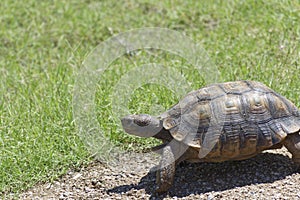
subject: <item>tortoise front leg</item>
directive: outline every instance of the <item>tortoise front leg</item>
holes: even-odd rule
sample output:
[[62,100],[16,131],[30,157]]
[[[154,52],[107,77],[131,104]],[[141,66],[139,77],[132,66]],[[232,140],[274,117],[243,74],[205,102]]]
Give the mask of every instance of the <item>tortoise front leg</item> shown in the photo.
[[156,174],[156,183],[157,185],[156,192],[160,193],[168,191],[168,190],[172,185],[174,180],[175,170],[175,161],[174,154],[172,151],[171,147],[168,145],[162,149],[162,154],[160,163],[159,168]]
[[298,131],[297,133],[295,133],[287,135],[286,139],[283,141],[283,145],[287,148],[292,155],[292,159],[295,164],[300,168],[300,135]]

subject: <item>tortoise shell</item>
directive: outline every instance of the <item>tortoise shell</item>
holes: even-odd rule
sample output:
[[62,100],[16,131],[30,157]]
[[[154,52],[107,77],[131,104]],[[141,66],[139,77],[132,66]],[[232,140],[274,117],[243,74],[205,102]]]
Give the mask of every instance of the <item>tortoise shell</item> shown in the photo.
[[195,148],[210,148],[212,154],[216,156],[221,156],[226,153],[235,155],[227,155],[230,157],[248,155],[262,150],[271,148],[282,141],[287,135],[295,132],[300,129],[300,112],[294,104],[284,97],[280,95],[261,83],[252,81],[237,81],[211,85],[191,92],[178,103],[169,110],[160,116],[163,121],[163,125],[166,130],[169,130],[171,134],[175,139]]

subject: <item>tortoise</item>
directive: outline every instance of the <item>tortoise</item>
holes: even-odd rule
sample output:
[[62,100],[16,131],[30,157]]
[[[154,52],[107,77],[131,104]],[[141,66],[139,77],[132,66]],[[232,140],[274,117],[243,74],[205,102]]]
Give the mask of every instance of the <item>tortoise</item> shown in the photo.
[[198,162],[221,162],[229,160],[242,160],[250,158],[260,153],[264,150],[273,149],[278,149],[285,146],[292,155],[293,162],[298,166],[300,165],[300,111],[292,102],[277,93],[260,82],[252,81],[237,81],[231,82],[213,84],[189,93],[177,104],[157,117],[151,116],[147,114],[129,115],[121,119],[123,129],[130,134],[142,137],[153,137],[162,140],[163,144],[157,148],[161,154],[160,166],[156,173],[156,192],[167,192],[173,183],[176,165],[183,161]]

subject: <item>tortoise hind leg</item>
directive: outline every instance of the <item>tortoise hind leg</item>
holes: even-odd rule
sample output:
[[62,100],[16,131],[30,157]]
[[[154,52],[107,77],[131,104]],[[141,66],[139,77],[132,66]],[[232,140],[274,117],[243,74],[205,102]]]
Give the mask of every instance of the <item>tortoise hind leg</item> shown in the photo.
[[171,147],[167,145],[167,146],[162,149],[162,157],[160,163],[159,168],[156,174],[156,183],[157,185],[156,192],[160,193],[168,191],[168,190],[172,185],[174,180],[175,170],[175,161],[174,154],[172,151]]
[[286,139],[283,141],[283,145],[290,151],[292,155],[292,159],[295,164],[299,167],[300,167],[300,135],[298,131],[297,133],[295,133],[287,135]]

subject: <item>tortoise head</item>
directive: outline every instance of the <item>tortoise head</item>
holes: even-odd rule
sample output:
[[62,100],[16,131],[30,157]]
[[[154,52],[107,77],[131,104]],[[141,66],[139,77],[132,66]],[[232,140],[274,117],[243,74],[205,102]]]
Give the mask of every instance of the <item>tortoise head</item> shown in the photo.
[[127,133],[138,136],[143,137],[150,137],[154,136],[158,133],[163,129],[162,122],[158,118],[151,116],[147,114],[141,114],[137,115],[129,115],[121,119],[122,124],[123,128]]

